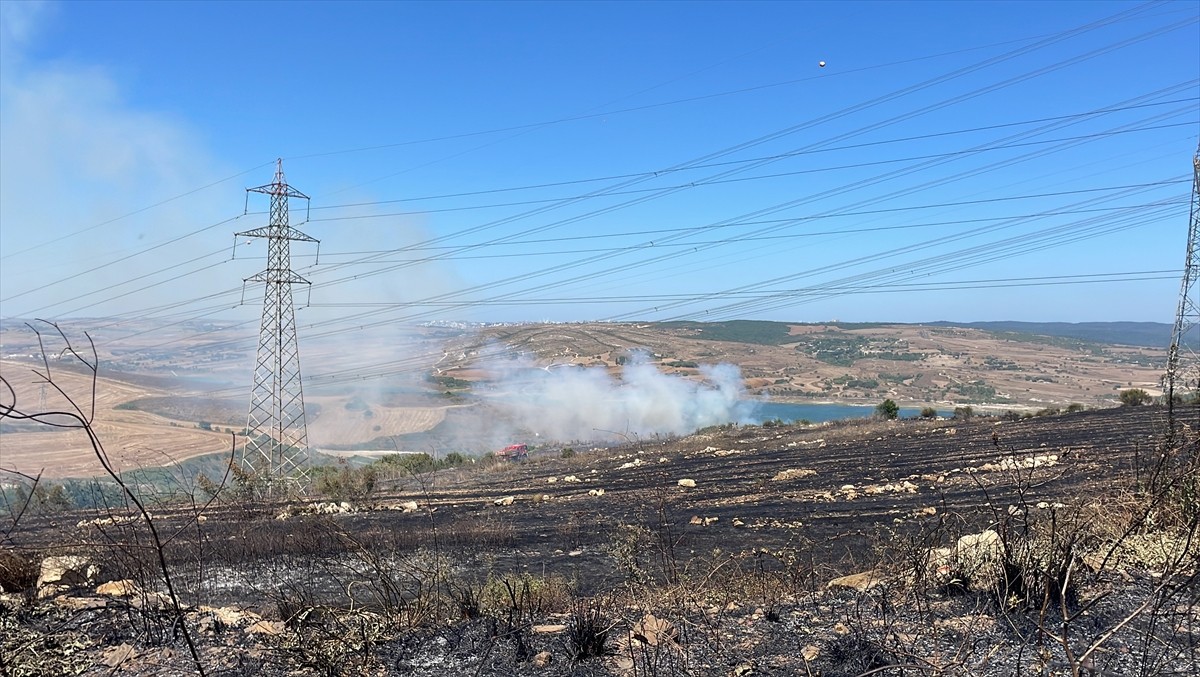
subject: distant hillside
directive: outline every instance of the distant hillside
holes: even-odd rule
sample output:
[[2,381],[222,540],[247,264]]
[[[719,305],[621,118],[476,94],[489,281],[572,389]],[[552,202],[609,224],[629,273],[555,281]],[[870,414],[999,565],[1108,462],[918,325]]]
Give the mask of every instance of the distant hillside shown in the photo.
[[1050,323],[1005,321],[964,323],[941,321],[926,323],[932,326],[945,326],[973,328],[991,332],[1006,332],[1077,339],[1096,343],[1158,348],[1165,348],[1169,346],[1173,328],[1171,324],[1151,322],[1118,322]]
[[[1080,323],[999,321],[966,323],[940,321],[921,324],[932,326],[974,328],[982,331],[1068,338],[1103,344],[1158,348],[1166,348],[1169,344],[1172,326],[1166,323],[1144,322],[1090,322]],[[712,323],[680,321],[657,323],[659,327],[690,330],[694,338],[764,345],[779,345],[796,341],[796,337],[789,334],[790,326],[811,326],[815,323],[797,323],[745,320]],[[904,323],[859,323],[829,322],[815,324],[847,331],[878,328],[886,326],[916,326]]]
[[733,320],[722,322],[703,322],[681,321],[655,323],[651,326],[670,329],[683,329],[693,331],[693,337],[698,339],[767,345],[779,345],[797,340],[789,334],[789,323],[769,321],[747,320]]

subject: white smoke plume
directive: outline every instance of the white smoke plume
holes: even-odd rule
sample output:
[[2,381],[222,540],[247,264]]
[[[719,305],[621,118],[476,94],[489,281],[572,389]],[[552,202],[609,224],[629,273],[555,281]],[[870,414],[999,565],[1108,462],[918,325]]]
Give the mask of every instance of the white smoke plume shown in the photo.
[[740,369],[732,364],[704,365],[699,368],[703,381],[696,381],[663,373],[643,355],[635,355],[616,378],[603,368],[562,367],[547,369],[524,364],[506,368],[501,383],[502,395],[496,404],[518,424],[543,438],[563,441],[668,434],[687,434],[706,426],[748,420],[752,404],[746,400]]

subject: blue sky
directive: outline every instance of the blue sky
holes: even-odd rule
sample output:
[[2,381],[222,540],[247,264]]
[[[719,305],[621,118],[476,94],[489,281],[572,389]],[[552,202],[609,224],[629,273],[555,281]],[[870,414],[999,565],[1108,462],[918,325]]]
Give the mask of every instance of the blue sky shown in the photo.
[[1192,159],[1200,132],[1200,6],[1193,2],[813,3],[7,3],[0,12],[0,317],[125,316],[169,324],[184,319],[255,320],[261,289],[240,283],[264,265],[265,244],[232,237],[266,223],[266,197],[252,196],[247,215],[245,188],[270,182],[275,158],[282,158],[288,182],[311,197],[311,212],[295,202],[291,223],[321,241],[320,249],[296,243],[293,265],[314,284],[299,294],[301,333],[337,335],[355,327],[443,320],[474,321],[732,319],[884,321],[977,320],[1083,321],[1173,319],[1186,238]]

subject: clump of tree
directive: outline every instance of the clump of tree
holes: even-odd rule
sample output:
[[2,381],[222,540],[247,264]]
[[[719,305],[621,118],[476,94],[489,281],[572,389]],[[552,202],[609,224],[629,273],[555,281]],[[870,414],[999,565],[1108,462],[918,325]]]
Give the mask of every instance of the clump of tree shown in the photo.
[[938,413],[935,407],[924,407],[920,413],[920,417],[924,419],[934,419],[938,417]]
[[400,471],[413,475],[431,472],[460,466],[467,462],[467,457],[459,452],[451,452],[440,458],[436,459],[427,453],[403,454],[387,454],[380,458],[373,466],[379,469],[393,472]]
[[974,416],[974,412],[972,406],[963,406],[961,407],[956,407],[953,411],[953,419],[968,420]]
[[875,410],[876,416],[884,420],[895,420],[899,414],[899,407],[892,399],[888,398],[878,405]]
[[1151,404],[1154,398],[1146,390],[1139,388],[1132,388],[1119,392],[1119,398],[1122,406],[1139,406]]

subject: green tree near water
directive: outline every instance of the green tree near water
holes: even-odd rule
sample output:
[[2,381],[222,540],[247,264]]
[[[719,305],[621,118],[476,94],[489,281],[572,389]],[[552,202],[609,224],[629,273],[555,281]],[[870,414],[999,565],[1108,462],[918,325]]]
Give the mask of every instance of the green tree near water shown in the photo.
[[876,416],[884,420],[894,420],[898,417],[899,411],[899,407],[892,399],[888,398],[878,405],[875,410]]

